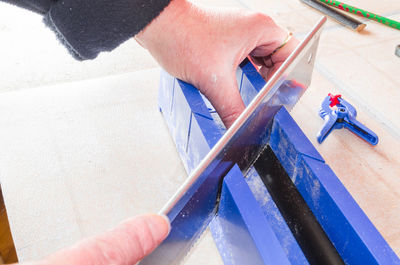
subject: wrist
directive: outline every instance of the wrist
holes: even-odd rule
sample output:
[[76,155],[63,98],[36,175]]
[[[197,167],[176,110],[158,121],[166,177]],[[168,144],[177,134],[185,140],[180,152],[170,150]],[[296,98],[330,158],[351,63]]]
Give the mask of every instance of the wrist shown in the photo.
[[175,33],[177,29],[175,26],[176,25],[182,24],[185,15],[187,15],[192,7],[192,4],[186,0],[172,0],[166,8],[149,24],[140,32],[135,36],[136,41],[142,46],[147,49],[150,49],[152,45],[156,42],[161,40],[160,35],[171,34]]

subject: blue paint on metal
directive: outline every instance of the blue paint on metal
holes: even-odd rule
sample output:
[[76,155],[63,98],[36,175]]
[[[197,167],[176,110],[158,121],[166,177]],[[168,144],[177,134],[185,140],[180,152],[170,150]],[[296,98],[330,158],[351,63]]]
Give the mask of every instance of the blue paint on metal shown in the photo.
[[[254,265],[271,264],[290,264],[288,259],[273,231],[244,179],[239,167],[235,165],[225,177],[223,183],[219,206],[218,215],[221,229],[226,243],[224,246],[225,264],[250,264]],[[228,249],[229,257],[225,254]]]
[[[191,111],[189,105],[184,105],[179,103],[185,100],[185,97],[182,89],[179,89],[175,84],[174,94],[173,92],[174,97],[172,102],[171,113],[174,117],[171,117],[171,126],[173,130],[173,137],[178,140],[180,140],[176,142],[179,152],[182,152],[187,149],[186,145],[187,141],[185,139],[187,136],[187,132],[189,127]],[[179,125],[180,129],[177,129]]]
[[238,68],[236,71],[236,78],[238,86],[239,92],[241,93],[242,86],[243,76],[243,72],[241,68]]
[[242,63],[241,65],[241,69],[243,73],[243,76],[241,82],[240,89],[240,93],[242,97],[244,104],[247,106],[262,88],[265,84],[264,80],[250,62],[246,62],[248,63]]
[[161,76],[159,94],[159,106],[169,129],[177,147],[177,151],[181,157],[186,170],[189,174],[194,169],[211,148],[217,142],[224,132],[218,124],[216,124],[209,110],[205,104],[204,99],[197,89],[191,85],[171,77],[168,73],[162,71]]
[[169,127],[170,123],[171,113],[172,102],[173,98],[174,84],[176,81],[176,79],[170,75],[164,72],[161,72],[159,88],[158,101],[159,106],[160,110],[163,114],[164,120]]
[[291,177],[296,169],[296,163],[298,154],[302,154],[314,159],[321,161],[325,161],[304,134],[290,115],[283,107],[275,116],[271,134],[271,138],[269,144],[276,155],[287,172]]
[[254,168],[251,168],[246,174],[245,180],[253,194],[259,205],[265,217],[270,225],[283,249],[286,254],[288,259],[292,265],[304,265],[309,264],[297,242],[290,230],[290,229],[281,214],[278,208],[264,184],[260,177]]
[[[269,144],[281,163],[344,260],[348,264],[400,264],[399,259],[394,253],[329,167],[286,110],[282,108],[276,115],[270,130]],[[225,131],[217,117],[214,109],[208,101],[192,86],[181,81],[176,81],[164,71],[161,76],[159,105],[186,169],[189,174],[215,144]],[[256,208],[262,212],[264,221],[260,222],[271,228],[276,239],[275,244],[268,246],[272,249],[282,249],[291,264],[307,264],[303,254],[285,222],[279,222],[283,219],[273,201],[268,199],[270,196],[264,185],[263,195],[257,194],[257,188],[252,181],[259,177],[251,173],[246,180],[253,194],[251,199],[257,201],[257,207],[252,204],[247,206],[249,212]],[[227,218],[221,219],[218,214],[210,224],[212,233],[225,264],[233,264],[230,258],[234,256],[246,256],[245,250],[237,246],[246,247],[241,241],[233,242],[224,234],[222,223],[227,222]],[[236,74],[240,91],[246,105],[250,102],[265,83],[251,64],[248,62],[241,65]],[[260,226],[246,227],[247,236],[253,237],[253,231],[260,231],[264,228]],[[224,183],[226,197],[230,196],[232,200],[241,201],[241,193],[236,194],[229,193]],[[231,224],[242,218],[242,224],[246,225],[241,214],[232,216]],[[236,247],[234,253],[231,250],[234,243]],[[272,263],[278,264],[279,260]]]
[[178,80],[178,84],[186,98],[192,112],[200,114],[210,118],[211,120],[211,116],[208,109],[204,103],[204,102],[201,95],[197,89],[191,85],[180,80]]
[[308,205],[344,260],[346,264],[400,264],[399,259],[364,213],[351,196],[328,165],[306,156],[300,155],[298,159],[297,169],[293,179],[296,186]]
[[272,144],[280,141],[280,137],[286,138],[288,143],[290,143],[297,153],[300,153],[311,158],[324,162],[323,158],[308,139],[294,120],[290,115],[284,107],[275,115],[275,126],[273,126],[273,131],[271,135],[271,140],[270,144],[272,148]]
[[[223,134],[224,130],[214,118],[214,110],[207,100],[192,86],[182,82],[175,82],[175,88],[183,91],[186,101],[179,103],[182,104],[181,110],[187,113],[187,106],[191,105],[192,109],[190,120],[190,124],[186,139],[180,139],[180,142],[187,141],[187,148],[185,152],[178,148],[178,151],[188,173],[190,173]],[[260,204],[261,210],[264,216],[269,221],[264,225],[273,226],[275,234],[283,251],[292,264],[308,264],[301,250],[288,227],[276,206],[274,202],[270,200],[268,205]],[[237,251],[233,253],[229,251],[228,245],[233,244],[222,233],[221,219],[217,216],[210,224],[210,228],[214,238],[225,264],[229,264],[231,255],[240,255],[241,251]],[[170,98],[175,94],[163,91],[174,88],[164,85],[160,85],[160,95],[159,104],[164,116],[169,115],[164,109],[169,109],[173,105]],[[165,118],[169,128],[175,130],[180,129],[185,130],[186,126],[180,126],[176,121],[172,127],[168,118]],[[262,183],[257,189],[261,190],[267,196],[271,197]],[[243,73],[239,67],[237,73],[238,81],[242,80]],[[168,79],[168,75],[164,71],[161,75],[163,80]],[[172,133],[176,142],[178,142],[176,136],[182,135]],[[264,229],[261,227],[254,227],[251,229]],[[167,84],[164,80],[161,84]],[[206,113],[206,106],[209,113]],[[253,87],[247,87],[248,90]],[[169,116],[173,117],[174,113]],[[204,102],[201,104],[197,103]]]
[[207,130],[207,128],[215,129],[213,125],[215,124],[210,120],[196,114],[192,114],[193,118],[190,129],[190,137],[188,140],[187,163],[189,172],[191,172],[201,161],[210,150],[213,145],[214,145],[213,141],[218,139],[214,138],[214,133],[211,133],[211,137],[206,138],[207,134],[210,135],[211,130]]
[[392,250],[351,196],[329,166],[325,164],[322,158],[286,110],[282,108],[275,117],[269,144],[292,180],[343,259],[348,264],[400,264],[399,260]]

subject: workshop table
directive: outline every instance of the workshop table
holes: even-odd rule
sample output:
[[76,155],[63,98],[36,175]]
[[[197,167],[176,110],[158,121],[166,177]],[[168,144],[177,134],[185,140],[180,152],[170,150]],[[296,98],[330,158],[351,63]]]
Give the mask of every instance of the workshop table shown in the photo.
[[[113,53],[102,56],[96,61],[80,64],[66,60],[62,46],[53,49],[49,43],[50,52],[39,58],[28,46],[26,51],[13,49],[12,33],[0,26],[1,52],[7,59],[0,62],[2,86],[9,92],[0,93],[0,179],[16,249],[21,261],[40,258],[80,239],[107,230],[129,216],[147,212],[157,212],[185,179],[186,175],[172,140],[157,107],[159,69],[149,55],[131,40]],[[291,113],[301,128],[396,253],[400,255],[400,113],[398,106],[400,98],[400,59],[394,55],[395,46],[400,43],[400,32],[368,20],[365,33],[355,33],[329,20],[320,42],[312,84]],[[377,146],[371,147],[347,130],[334,131],[320,146],[316,140],[316,134],[324,122],[318,115],[319,105],[328,92],[341,95],[358,109],[358,120],[378,134],[380,141]],[[321,15],[296,0],[202,0],[202,4],[235,7],[244,7],[268,13],[281,25],[287,28],[301,39]],[[186,264],[223,264],[210,234],[206,233],[189,256]],[[400,3],[391,0],[377,1],[348,0],[347,2],[400,21]],[[45,32],[51,36],[44,27],[37,32]]]

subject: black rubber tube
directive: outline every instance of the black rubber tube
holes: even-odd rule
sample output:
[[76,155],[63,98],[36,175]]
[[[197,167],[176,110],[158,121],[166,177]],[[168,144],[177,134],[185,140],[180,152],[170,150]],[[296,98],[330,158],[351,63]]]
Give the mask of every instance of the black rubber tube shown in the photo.
[[315,217],[305,201],[293,183],[270,147],[263,152],[254,165],[255,168],[268,190],[297,241],[309,263],[312,265],[340,265],[345,264],[332,243]]

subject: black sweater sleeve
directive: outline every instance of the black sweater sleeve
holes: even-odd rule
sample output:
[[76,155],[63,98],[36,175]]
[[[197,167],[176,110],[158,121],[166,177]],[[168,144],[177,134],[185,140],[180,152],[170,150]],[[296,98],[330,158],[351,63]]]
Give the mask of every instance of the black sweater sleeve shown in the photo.
[[139,32],[157,16],[158,16],[171,0],[1,0],[9,3],[26,8],[41,14],[44,16],[44,21],[57,35],[61,41],[68,49],[74,57],[80,60],[93,59],[102,51],[111,51],[123,42],[131,38]]

